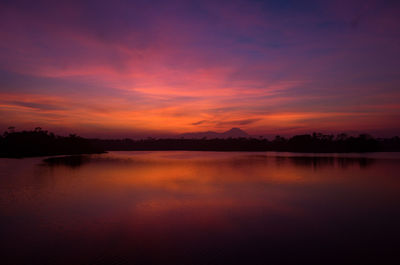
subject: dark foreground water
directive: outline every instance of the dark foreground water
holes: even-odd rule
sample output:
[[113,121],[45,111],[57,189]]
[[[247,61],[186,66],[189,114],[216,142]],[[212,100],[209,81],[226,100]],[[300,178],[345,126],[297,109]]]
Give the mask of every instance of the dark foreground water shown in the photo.
[[106,154],[45,160],[41,158],[23,159],[0,159],[0,264],[244,264],[400,264],[400,153],[360,155],[326,155],[317,157],[286,153],[227,153],[205,152],[113,152]]

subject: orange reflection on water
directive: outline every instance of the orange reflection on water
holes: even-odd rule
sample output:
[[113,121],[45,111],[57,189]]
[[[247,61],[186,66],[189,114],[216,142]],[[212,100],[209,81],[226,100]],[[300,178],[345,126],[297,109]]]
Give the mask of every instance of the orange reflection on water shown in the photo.
[[[249,244],[249,250],[270,244],[294,243],[305,238],[315,237],[315,242],[320,242],[320,232],[340,234],[341,227],[370,221],[374,224],[373,216],[396,221],[393,204],[399,201],[400,181],[396,174],[399,169],[398,159],[379,159],[364,157],[313,156],[288,154],[195,152],[112,152],[108,154],[52,159],[41,163],[41,159],[1,160],[1,182],[3,189],[0,194],[3,216],[24,217],[24,223],[19,225],[9,222],[3,225],[18,239],[18,246],[28,253],[32,243],[47,249],[47,242],[60,240],[70,248],[76,244],[90,256],[100,253],[126,256],[135,253],[133,260],[147,252],[154,253],[163,258],[173,256],[175,261],[182,262],[182,248],[189,255],[201,256],[200,247],[208,253],[216,249],[231,251],[228,246],[232,244],[248,249],[241,244]],[[355,241],[359,235],[355,233]]]

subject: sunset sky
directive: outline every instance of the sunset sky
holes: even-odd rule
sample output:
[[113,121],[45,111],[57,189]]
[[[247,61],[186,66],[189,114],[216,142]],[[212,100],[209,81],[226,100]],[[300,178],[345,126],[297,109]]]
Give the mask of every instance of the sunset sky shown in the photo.
[[76,133],[89,137],[131,137],[166,136],[187,132],[212,130],[220,132],[237,126],[253,135],[289,135],[314,132],[366,132],[376,136],[400,136],[400,1],[371,0],[357,1],[289,1],[220,1],[212,0],[190,1],[29,1],[1,0],[0,5],[0,129],[4,130],[11,126],[21,129],[31,129],[38,126],[60,134]]

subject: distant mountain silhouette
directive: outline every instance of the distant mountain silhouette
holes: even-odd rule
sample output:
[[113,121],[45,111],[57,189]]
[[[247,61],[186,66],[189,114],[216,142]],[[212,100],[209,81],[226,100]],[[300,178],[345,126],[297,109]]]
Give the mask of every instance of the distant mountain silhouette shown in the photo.
[[248,138],[251,136],[239,128],[233,128],[229,130],[221,133],[220,133],[212,131],[200,132],[194,132],[186,133],[179,135],[181,138],[190,139],[200,139],[205,138],[210,139],[221,138],[219,139],[236,138]]
[[[157,151],[180,150],[203,151],[272,151],[322,153],[374,152],[396,152],[400,151],[400,136],[385,139],[373,137],[367,134],[361,134],[357,136],[350,136],[343,133],[338,135],[317,133],[298,135],[287,138],[277,136],[272,140],[260,137],[254,138],[237,127],[222,133],[213,132],[191,133],[183,134],[181,138],[149,138],[137,140],[127,139],[86,139],[73,134],[67,136],[57,136],[38,127],[31,131],[16,132],[12,126],[0,136],[0,157],[12,157],[16,158],[23,157],[61,155],[71,155],[101,153],[105,151]],[[73,157],[67,161],[73,166],[82,164],[81,158]],[[57,165],[58,160],[50,161]]]

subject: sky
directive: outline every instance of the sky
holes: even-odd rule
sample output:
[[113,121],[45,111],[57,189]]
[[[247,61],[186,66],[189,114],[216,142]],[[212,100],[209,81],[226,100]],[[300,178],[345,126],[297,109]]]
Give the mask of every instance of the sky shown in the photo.
[[386,137],[400,134],[400,1],[374,0],[304,1],[292,0],[270,1],[242,0],[160,1],[155,0],[135,1],[35,1],[1,0],[0,5],[0,127],[3,131],[12,125],[18,130],[40,127],[61,134],[75,133],[88,137],[162,137],[186,132],[209,131],[222,132],[236,126],[253,135],[292,135],[316,131],[334,133],[344,132],[353,133],[363,132]]

